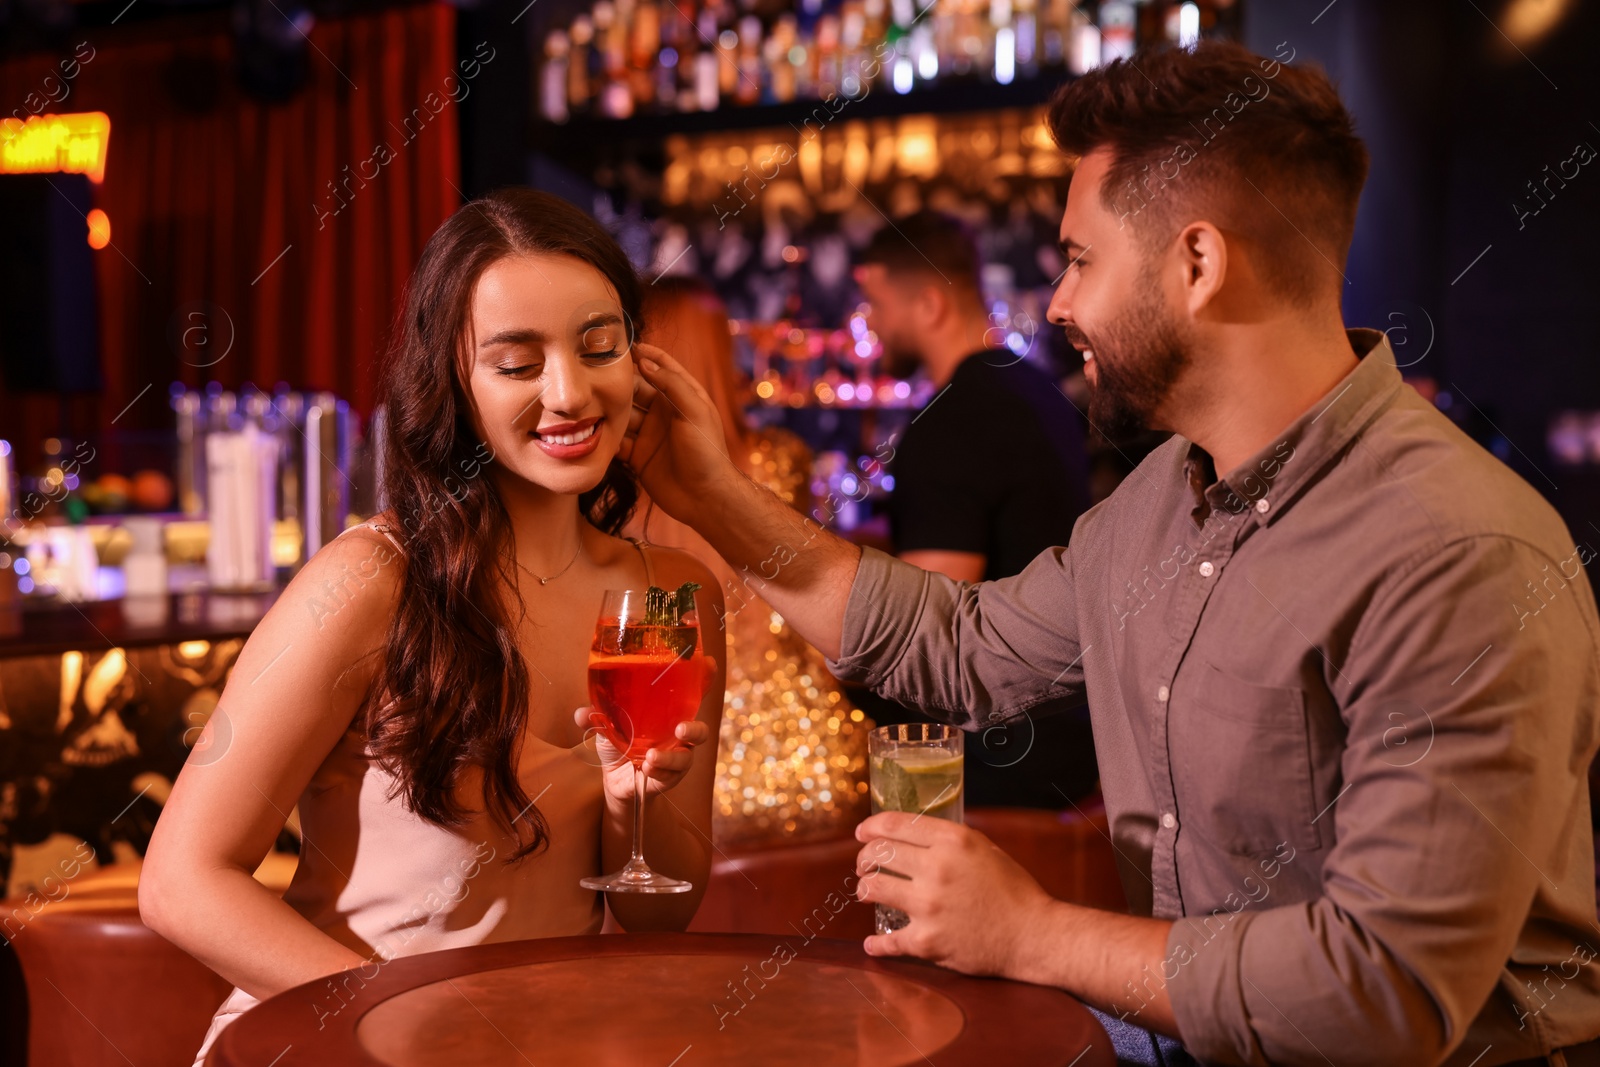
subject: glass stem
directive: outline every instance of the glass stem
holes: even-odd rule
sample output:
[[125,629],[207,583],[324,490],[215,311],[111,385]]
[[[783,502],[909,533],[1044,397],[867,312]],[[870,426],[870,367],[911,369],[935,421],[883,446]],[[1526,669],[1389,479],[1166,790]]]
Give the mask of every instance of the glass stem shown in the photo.
[[636,787],[634,806],[634,818],[631,866],[645,866],[642,843],[646,778],[642,761],[634,764]]

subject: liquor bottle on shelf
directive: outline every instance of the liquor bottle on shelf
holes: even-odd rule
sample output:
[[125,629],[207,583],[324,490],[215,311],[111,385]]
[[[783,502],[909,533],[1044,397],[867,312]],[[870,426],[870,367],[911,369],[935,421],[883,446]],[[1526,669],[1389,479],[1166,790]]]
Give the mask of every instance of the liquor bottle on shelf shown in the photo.
[[677,93],[679,52],[674,46],[663,46],[650,73],[653,80],[654,110],[660,113],[671,113],[677,111]]
[[884,79],[896,93],[908,93],[914,82],[914,67],[910,58],[909,26],[915,17],[914,0],[889,0],[888,11],[888,21],[885,27],[883,39],[884,45],[880,52]]
[[653,110],[658,84],[654,69],[662,49],[661,20],[660,8],[654,0],[638,0],[627,27],[627,83],[636,110]]
[[929,20],[923,20],[911,26],[910,39],[910,50],[915,66],[917,77],[924,82],[934,81],[938,78],[940,70],[940,61],[934,27]]
[[776,21],[773,33],[766,40],[764,48],[770,73],[770,82],[773,99],[781,104],[795,100],[799,94],[797,71],[793,56],[797,43],[796,19],[792,14],[784,14]]
[[592,73],[598,71],[598,58],[593,47],[594,27],[592,19],[586,15],[578,15],[573,21],[570,30],[570,54],[567,69],[567,82],[566,103],[569,110],[582,112],[590,109],[592,98]]
[[695,29],[692,14],[680,4],[675,4],[671,10],[671,32],[664,23],[664,38],[670,36],[675,52],[673,66],[674,81],[670,103],[663,107],[663,111],[682,112],[694,109],[694,69],[698,52],[702,44]]
[[629,56],[630,44],[630,28],[633,22],[638,0],[612,0],[615,16],[613,22],[619,66],[616,73],[624,77]]
[[539,96],[540,113],[550,122],[565,123],[569,116],[568,102],[569,60],[570,41],[565,30],[555,29],[547,35],[545,45],[545,60],[541,73],[541,90]]
[[1136,46],[1136,13],[1133,4],[1124,0],[1103,0],[1099,9],[1099,27],[1101,39],[1101,58],[1104,63],[1133,57]]
[[869,49],[878,42],[884,40],[888,25],[886,0],[864,0],[861,6],[863,21],[861,47]]
[[738,26],[738,54],[737,61],[739,77],[735,87],[734,99],[737,104],[750,105],[761,101],[763,94],[763,69],[761,61],[762,25],[758,16],[747,14],[740,18]]
[[796,0],[795,5],[797,10],[799,30],[803,38],[808,40],[814,38],[816,24],[823,13],[826,5],[823,0]]
[[608,34],[605,53],[608,77],[608,84],[621,87],[610,91],[615,98],[613,107],[623,112],[622,118],[637,112],[637,97],[636,86],[632,83],[633,71],[630,64],[630,28],[633,24],[636,8],[636,0],[613,0],[614,14]]
[[697,104],[695,94],[695,72],[699,54],[699,42],[691,24],[678,49],[677,58],[674,67],[676,79],[672,109],[679,113],[697,110]]
[[840,86],[844,95],[853,99],[858,98],[871,87],[863,82],[864,66],[863,42],[866,29],[866,15],[859,0],[846,0],[841,10],[840,29]]
[[992,34],[989,30],[986,17],[987,10],[980,10],[979,0],[961,0],[954,10],[953,46],[952,67],[955,74],[963,76],[975,73],[988,73],[984,65],[992,56]]
[[816,50],[813,38],[800,32],[798,22],[795,22],[794,37],[789,50],[790,64],[794,73],[796,98],[807,100],[820,98],[816,86]]
[[735,26],[737,15],[729,0],[708,0],[706,10],[710,12],[710,21],[715,28],[711,39],[715,41],[715,51],[718,58],[718,93],[722,103],[731,104],[736,94],[739,77],[738,56],[738,34]]
[[891,28],[888,39],[892,39],[891,82],[894,91],[899,94],[909,93],[915,85],[915,67],[912,55],[912,39],[896,26]]
[[696,36],[702,44],[696,54],[693,74],[694,82],[694,96],[697,111],[714,111],[720,102],[720,74],[722,67],[722,60],[717,51],[717,41],[720,30],[717,24],[717,13],[712,4],[708,3],[701,7],[696,17]]
[[990,58],[988,69],[995,81],[1001,84],[1010,84],[1014,79],[1016,72],[1017,56],[1014,13],[1011,0],[991,0],[989,7],[989,27],[993,37],[993,45],[988,54]]
[[1163,40],[1189,48],[1203,33],[1237,33],[1240,21],[1238,0],[1106,0],[1082,6],[1075,0],[699,0],[595,0],[567,26],[546,35],[538,81],[541,117],[556,123],[565,115],[590,114],[610,118],[774,104],[842,96],[854,100],[882,84],[898,94],[914,92],[917,85],[951,77],[1007,84],[1063,68],[1080,75],[1116,59],[1131,56],[1139,45]]
[[1076,75],[1086,74],[1102,63],[1103,43],[1101,31],[1089,17],[1080,10],[1074,9],[1069,22],[1070,43],[1069,70]]
[[938,69],[935,76],[954,74],[959,44],[956,12],[951,5],[957,0],[936,0],[928,7],[933,8],[922,19],[919,25],[928,25],[931,31]]
[[1040,55],[1042,65],[1047,68],[1058,68],[1066,63],[1072,44],[1071,36],[1074,20],[1079,19],[1088,22],[1088,16],[1068,0],[1041,0]]
[[1016,0],[1014,31],[1014,61],[1018,76],[1025,79],[1035,77],[1039,72],[1039,65],[1036,0]]
[[840,90],[840,21],[837,15],[828,12],[817,20],[815,43],[815,92],[820,99],[827,99],[838,95]]
[[599,77],[593,84],[600,113],[606,118],[626,118],[632,114],[632,97],[626,81],[626,62],[622,35],[625,31],[618,25],[616,8],[610,0],[598,0],[593,9],[595,48]]
[[1168,39],[1185,48],[1193,48],[1198,42],[1203,27],[1204,13],[1200,4],[1187,2],[1176,5],[1169,14],[1168,31]]

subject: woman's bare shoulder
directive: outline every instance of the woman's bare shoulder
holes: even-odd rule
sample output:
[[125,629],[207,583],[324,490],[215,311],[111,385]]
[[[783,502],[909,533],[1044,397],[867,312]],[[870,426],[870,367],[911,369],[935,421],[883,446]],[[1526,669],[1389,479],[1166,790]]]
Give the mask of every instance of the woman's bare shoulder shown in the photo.
[[387,534],[364,523],[348,529],[317,551],[285,590],[279,601],[295,608],[321,632],[336,624],[339,630],[384,634],[403,580],[404,559],[391,530]]

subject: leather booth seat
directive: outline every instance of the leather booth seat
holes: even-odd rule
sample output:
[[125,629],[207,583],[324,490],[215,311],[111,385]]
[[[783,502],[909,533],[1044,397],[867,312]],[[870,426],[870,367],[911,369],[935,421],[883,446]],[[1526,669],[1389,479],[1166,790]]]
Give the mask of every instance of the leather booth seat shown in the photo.
[[141,923],[132,898],[95,900],[69,898],[49,906],[33,918],[12,943],[28,990],[28,1067],[70,1064],[78,1067],[114,1067],[188,1064],[206,1031],[212,1014],[232,986]]
[[[27,1063],[30,1067],[115,1067],[188,1064],[203,1038],[215,1009],[233,987],[192,957],[143,925],[137,909],[138,863],[111,865],[71,880],[66,896],[56,901],[0,900],[0,919],[10,917],[10,949],[20,966],[26,991]],[[272,854],[255,873],[259,881],[281,892],[288,884],[297,860],[290,854]]]

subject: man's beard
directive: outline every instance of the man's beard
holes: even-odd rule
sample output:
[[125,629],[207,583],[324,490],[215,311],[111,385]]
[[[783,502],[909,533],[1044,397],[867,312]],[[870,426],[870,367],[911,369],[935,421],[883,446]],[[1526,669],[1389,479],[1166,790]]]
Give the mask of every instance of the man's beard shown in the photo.
[[1094,352],[1095,379],[1090,388],[1088,417],[1092,427],[1111,442],[1126,440],[1152,428],[1156,413],[1190,361],[1179,335],[1154,291],[1154,279],[1140,281],[1138,302],[1126,309],[1092,339],[1070,325],[1066,330],[1069,341]]

